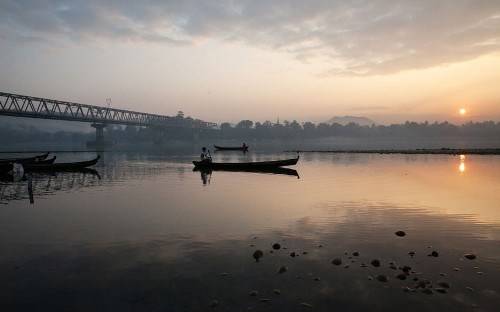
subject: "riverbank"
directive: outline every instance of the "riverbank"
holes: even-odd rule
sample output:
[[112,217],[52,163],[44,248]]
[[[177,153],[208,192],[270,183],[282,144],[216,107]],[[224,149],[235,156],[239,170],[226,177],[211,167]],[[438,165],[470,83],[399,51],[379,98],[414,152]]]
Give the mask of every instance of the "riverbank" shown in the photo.
[[373,149],[365,150],[361,149],[349,150],[288,150],[284,152],[310,153],[324,153],[347,154],[420,154],[443,155],[500,155],[500,148],[476,149],[456,149],[443,148],[439,149]]

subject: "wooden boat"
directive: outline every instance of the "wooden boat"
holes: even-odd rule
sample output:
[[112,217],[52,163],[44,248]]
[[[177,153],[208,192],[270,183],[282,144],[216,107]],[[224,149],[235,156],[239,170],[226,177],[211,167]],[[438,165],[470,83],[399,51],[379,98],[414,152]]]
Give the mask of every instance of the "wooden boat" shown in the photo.
[[250,162],[228,163],[220,163],[209,160],[193,161],[194,166],[200,168],[209,168],[219,170],[223,169],[230,170],[238,170],[261,169],[277,168],[279,167],[296,165],[299,159],[299,155],[297,158],[281,160],[270,161]]
[[70,171],[79,170],[95,165],[98,161],[100,157],[98,155],[95,159],[87,161],[64,163],[43,164],[37,163],[23,164],[25,171]]
[[49,159],[39,160],[31,163],[36,164],[53,164],[55,161],[57,157],[55,156]]
[[248,151],[248,147],[247,145],[243,146],[230,147],[226,147],[215,145],[214,144],[214,148],[217,150],[222,151],[244,151],[244,152]]
[[48,151],[47,153],[40,155],[35,156],[26,158],[12,158],[0,159],[0,163],[21,163],[21,164],[34,162],[38,162],[44,160],[48,157],[49,153]]
[[289,168],[277,167],[273,167],[265,168],[267,167],[259,168],[245,168],[241,169],[235,168],[231,168],[215,169],[203,167],[196,167],[192,170],[207,174],[211,174],[213,171],[234,172],[256,173],[267,174],[286,175],[300,177],[297,171],[293,169]]
[[4,175],[9,173],[13,168],[13,164],[11,163],[0,163],[0,175]]

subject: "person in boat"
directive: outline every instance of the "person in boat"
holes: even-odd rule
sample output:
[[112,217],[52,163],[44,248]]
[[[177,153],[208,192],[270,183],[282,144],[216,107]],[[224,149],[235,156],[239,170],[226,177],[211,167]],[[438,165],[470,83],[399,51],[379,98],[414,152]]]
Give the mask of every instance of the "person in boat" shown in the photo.
[[202,148],[202,153],[201,153],[200,158],[203,162],[203,160],[209,160],[210,162],[212,158],[209,150],[205,147]]

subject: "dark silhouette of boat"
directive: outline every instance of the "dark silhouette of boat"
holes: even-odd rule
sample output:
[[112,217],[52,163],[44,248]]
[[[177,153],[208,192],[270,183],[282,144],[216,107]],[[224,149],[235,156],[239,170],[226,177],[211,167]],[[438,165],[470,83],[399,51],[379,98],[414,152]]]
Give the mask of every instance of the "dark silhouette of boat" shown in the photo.
[[23,158],[12,158],[0,159],[0,164],[5,163],[19,163],[23,164],[28,163],[37,163],[44,160],[48,157],[49,153],[49,152],[43,154],[31,157]]
[[215,170],[253,170],[261,170],[277,168],[287,166],[291,166],[296,165],[299,159],[299,155],[297,158],[281,160],[269,161],[249,162],[227,163],[220,163],[207,159],[199,161],[193,161],[194,166],[198,168],[207,168]]
[[69,171],[80,170],[89,167],[94,166],[99,160],[100,156],[95,157],[97,158],[87,161],[75,162],[61,163],[43,164],[35,163],[23,164],[25,171]]
[[299,174],[295,169],[279,167],[247,168],[240,169],[236,168],[228,168],[216,169],[204,167],[196,167],[192,170],[207,174],[211,174],[213,171],[234,172],[243,172],[254,173],[269,174],[284,175],[295,176],[299,179]]
[[13,170],[13,165],[14,164],[10,163],[5,162],[7,163],[0,163],[0,175],[4,175],[8,173]]
[[53,164],[55,161],[57,157],[56,156],[52,156],[54,157],[48,159],[40,160],[33,162],[31,163],[36,164]]
[[248,151],[248,146],[246,145],[230,147],[226,147],[215,145],[214,144],[214,148],[219,151],[244,151],[244,152]]

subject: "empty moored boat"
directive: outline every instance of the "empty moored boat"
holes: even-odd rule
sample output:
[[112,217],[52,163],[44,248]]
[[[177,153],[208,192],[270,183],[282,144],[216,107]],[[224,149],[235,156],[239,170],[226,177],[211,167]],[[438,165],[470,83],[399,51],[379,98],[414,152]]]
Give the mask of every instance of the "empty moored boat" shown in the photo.
[[214,162],[208,159],[199,161],[193,161],[194,166],[198,168],[224,169],[228,170],[233,169],[233,170],[264,169],[275,168],[287,166],[291,166],[296,165],[299,159],[299,155],[297,158],[281,160],[269,161],[249,162],[227,163]]
[[248,151],[248,147],[247,145],[239,146],[230,147],[226,147],[215,145],[214,144],[214,148],[217,150],[224,151]]
[[23,164],[28,163],[37,163],[44,160],[48,157],[49,153],[49,152],[43,154],[31,157],[23,158],[10,158],[0,159],[0,164],[3,163],[19,163]]
[[28,171],[67,171],[78,170],[96,165],[100,157],[98,155],[96,158],[88,161],[74,162],[62,163],[42,164],[36,163],[24,164],[24,169]]

